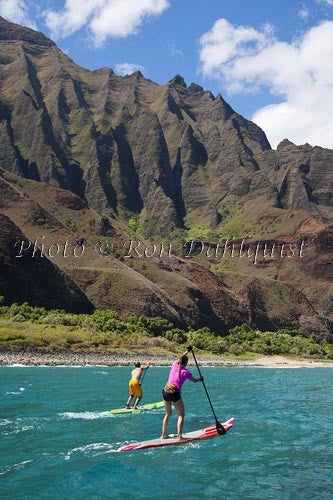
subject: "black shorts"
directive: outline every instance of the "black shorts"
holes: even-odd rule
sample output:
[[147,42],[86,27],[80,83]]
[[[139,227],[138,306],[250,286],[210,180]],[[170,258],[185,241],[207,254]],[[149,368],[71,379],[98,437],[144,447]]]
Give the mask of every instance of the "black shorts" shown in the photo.
[[181,395],[180,391],[176,391],[172,393],[170,392],[165,392],[164,390],[162,391],[163,399],[166,401],[173,402],[175,403],[181,399]]

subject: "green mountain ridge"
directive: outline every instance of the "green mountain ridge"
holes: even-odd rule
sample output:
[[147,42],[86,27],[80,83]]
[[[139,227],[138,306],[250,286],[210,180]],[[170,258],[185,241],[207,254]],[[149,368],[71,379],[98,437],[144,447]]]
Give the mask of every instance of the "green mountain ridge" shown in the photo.
[[30,241],[43,234],[46,242],[70,240],[109,241],[120,245],[130,237],[147,241],[178,241],[203,238],[208,241],[231,237],[289,242],[306,236],[311,244],[307,257],[264,262],[256,266],[239,259],[213,263],[204,258],[186,260],[182,257],[122,260],[120,255],[110,256],[106,266],[102,256],[92,253],[81,259],[54,259],[54,263],[76,284],[95,307],[111,307],[125,314],[142,314],[166,317],[180,323],[222,331],[244,322],[264,328],[280,328],[296,323],[307,332],[314,330],[318,335],[330,336],[333,290],[329,249],[332,236],[329,226],[333,222],[332,185],[333,151],[308,145],[297,146],[285,139],[272,151],[263,130],[235,112],[220,95],[215,97],[195,84],[187,86],[179,74],[163,86],[146,79],[138,72],[122,78],[108,68],[90,71],[78,66],[43,34],[12,24],[0,18],[0,169],[1,210]]

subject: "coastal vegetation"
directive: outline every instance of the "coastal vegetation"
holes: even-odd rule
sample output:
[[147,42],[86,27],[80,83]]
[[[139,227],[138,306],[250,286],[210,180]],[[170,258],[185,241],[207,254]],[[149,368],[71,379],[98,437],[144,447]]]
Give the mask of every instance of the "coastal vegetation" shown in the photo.
[[159,354],[166,355],[178,352],[189,343],[207,355],[218,355],[238,357],[251,357],[256,354],[267,355],[278,355],[278,354],[326,359],[333,359],[333,346],[324,340],[319,340],[312,336],[305,337],[296,329],[282,329],[272,332],[268,331],[262,332],[245,324],[230,329],[227,335],[222,336],[212,332],[208,328],[188,329],[179,328],[169,321],[160,317],[150,318],[143,316],[122,318],[118,313],[112,310],[96,310],[91,314],[74,314],[59,310],[48,310],[43,307],[33,307],[26,303],[0,307],[0,349],[12,350],[27,349],[35,349],[45,352],[60,350],[80,351]]

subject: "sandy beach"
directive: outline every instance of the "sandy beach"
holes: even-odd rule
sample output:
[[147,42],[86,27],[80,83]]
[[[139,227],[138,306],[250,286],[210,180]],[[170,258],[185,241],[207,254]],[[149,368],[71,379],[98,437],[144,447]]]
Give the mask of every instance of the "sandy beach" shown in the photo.
[[[61,351],[45,353],[31,350],[32,351],[19,351],[15,352],[5,351],[0,351],[0,366],[24,365],[25,366],[96,366],[129,366],[139,360],[143,363],[150,362],[158,366],[169,366],[174,360],[174,358],[164,356],[150,355],[137,355],[84,352],[75,353],[70,351]],[[250,360],[223,358],[224,357],[210,358],[200,357],[200,364],[206,366],[247,366],[273,368],[326,367],[333,368],[333,361],[324,361],[312,359],[293,359],[280,356],[265,356]],[[190,365],[194,361],[190,359]]]

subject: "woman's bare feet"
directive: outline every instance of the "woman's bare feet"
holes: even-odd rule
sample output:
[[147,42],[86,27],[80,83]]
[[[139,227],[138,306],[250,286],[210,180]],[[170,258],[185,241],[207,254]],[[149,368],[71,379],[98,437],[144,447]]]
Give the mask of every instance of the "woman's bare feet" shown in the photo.
[[161,439],[168,439],[171,437],[168,435],[163,435],[162,434]]

